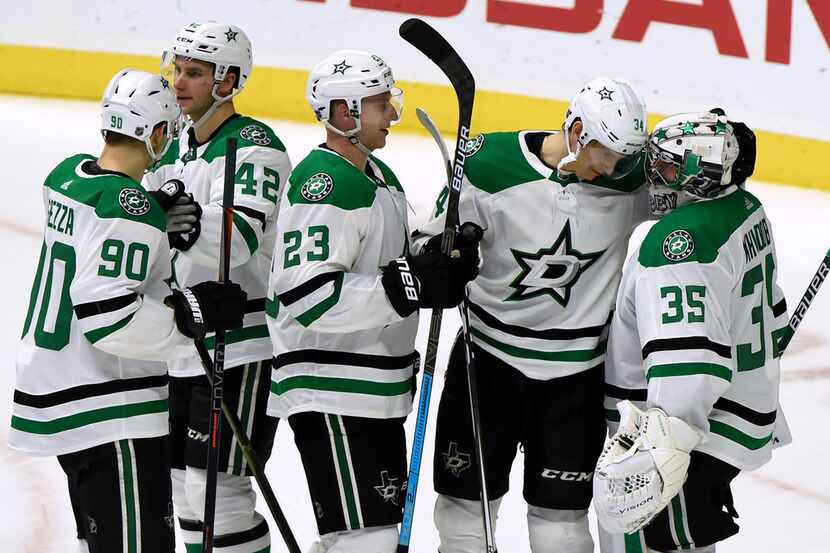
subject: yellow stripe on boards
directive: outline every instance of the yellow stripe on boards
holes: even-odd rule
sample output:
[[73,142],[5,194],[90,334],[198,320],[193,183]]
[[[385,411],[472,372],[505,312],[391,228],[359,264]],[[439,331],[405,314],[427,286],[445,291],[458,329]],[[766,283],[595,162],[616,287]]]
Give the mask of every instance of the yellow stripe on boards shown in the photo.
[[[127,67],[154,72],[159,70],[159,56],[146,56],[0,44],[0,58],[6,63],[0,77],[0,93],[98,100],[110,78],[119,70]],[[761,181],[776,182],[830,191],[830,171],[826,170],[825,160],[830,158],[830,142],[757,129],[758,159],[754,178]],[[313,123],[314,117],[305,99],[307,71],[257,66],[244,92],[234,100],[239,112],[258,117]],[[568,101],[547,99],[517,94],[477,90],[473,120],[474,132],[525,129],[557,129],[563,122]],[[410,132],[425,134],[415,115],[414,107],[424,107],[447,138],[456,132],[457,104],[454,93],[449,86],[400,81],[400,87],[406,91],[406,108],[399,129]],[[650,128],[664,116],[653,113],[649,118]],[[708,106],[687,106],[687,110],[704,109]],[[751,126],[757,126],[760,122],[750,121]]]

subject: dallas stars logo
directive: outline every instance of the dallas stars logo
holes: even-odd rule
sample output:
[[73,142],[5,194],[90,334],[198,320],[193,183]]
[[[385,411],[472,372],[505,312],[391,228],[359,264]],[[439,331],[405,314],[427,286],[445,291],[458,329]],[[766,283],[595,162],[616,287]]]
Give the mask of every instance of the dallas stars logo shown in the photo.
[[343,61],[335,64],[334,67],[332,75],[339,73],[343,75],[345,75],[345,71],[353,66],[347,64],[346,65],[345,58]]
[[607,87],[603,86],[604,87],[596,92],[600,96],[600,100],[606,100],[613,101],[613,97],[612,96],[614,91],[608,90]]
[[684,230],[675,230],[667,236],[663,243],[663,253],[666,258],[671,261],[680,261],[689,257],[695,251],[695,244],[691,234]]
[[454,476],[458,477],[460,473],[467,469],[471,466],[471,455],[467,453],[459,452],[457,442],[450,442],[449,447],[447,452],[441,454],[444,461],[444,469],[450,471]]
[[552,247],[541,249],[534,253],[523,252],[511,249],[514,257],[521,268],[521,272],[510,284],[515,290],[506,301],[519,301],[546,294],[550,296],[563,307],[567,307],[570,297],[571,288],[575,285],[582,273],[586,270],[603,254],[605,250],[589,253],[583,253],[573,248],[569,221],[567,221]]
[[384,470],[380,473],[381,479],[381,484],[373,487],[380,495],[384,502],[390,502],[394,505],[398,506],[399,504],[401,485],[397,483],[401,480],[395,477],[390,477],[388,471]]
[[233,30],[230,26],[227,31],[224,33],[226,37],[228,43],[232,41],[237,42],[237,35],[240,34],[236,31],[233,31]]

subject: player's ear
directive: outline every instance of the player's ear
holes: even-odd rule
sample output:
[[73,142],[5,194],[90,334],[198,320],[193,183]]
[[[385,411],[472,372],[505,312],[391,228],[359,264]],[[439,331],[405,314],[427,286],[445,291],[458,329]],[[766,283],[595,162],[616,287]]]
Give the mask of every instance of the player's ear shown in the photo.
[[237,68],[230,68],[225,75],[223,80],[218,89],[218,94],[223,97],[231,94],[239,79],[238,71],[234,70]]
[[576,147],[579,135],[583,132],[583,125],[581,120],[577,119],[571,126],[568,130],[568,134],[567,138],[569,142],[572,151],[576,150]]
[[151,143],[156,151],[160,151],[164,143],[167,138],[167,122],[161,122],[155,126],[151,134]]

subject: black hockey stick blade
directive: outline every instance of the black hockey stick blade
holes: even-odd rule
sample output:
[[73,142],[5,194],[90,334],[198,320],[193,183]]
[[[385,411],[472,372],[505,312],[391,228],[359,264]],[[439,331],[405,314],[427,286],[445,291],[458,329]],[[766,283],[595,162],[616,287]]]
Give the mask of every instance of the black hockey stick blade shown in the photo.
[[399,32],[401,37],[420,51],[441,69],[450,81],[455,90],[459,103],[460,119],[469,121],[472,113],[472,102],[463,103],[462,99],[472,97],[475,89],[475,80],[469,69],[454,49],[439,32],[422,20],[415,18],[407,19],[400,27]]

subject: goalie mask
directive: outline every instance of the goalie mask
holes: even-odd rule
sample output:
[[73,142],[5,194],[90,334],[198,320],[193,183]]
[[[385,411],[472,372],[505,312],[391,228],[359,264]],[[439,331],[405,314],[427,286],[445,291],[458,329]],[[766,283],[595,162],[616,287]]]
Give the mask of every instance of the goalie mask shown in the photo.
[[[227,102],[242,91],[252,71],[252,55],[251,42],[242,29],[236,26],[212,21],[191,23],[180,30],[174,39],[172,48],[162,54],[161,73],[173,83],[176,73],[175,61],[177,57],[205,62],[213,65],[213,84],[212,95],[214,102],[205,114],[197,121],[190,123],[197,128],[206,122],[222,102]],[[237,75],[235,86],[228,96],[219,96],[218,89],[230,71]]]
[[722,109],[716,109],[709,112],[682,114],[670,117],[660,122],[653,131],[648,142],[646,160],[646,173],[650,188],[652,214],[662,215],[686,203],[697,200],[717,197],[731,185],[741,185],[753,173],[755,158],[755,135],[745,124],[728,121]]
[[613,157],[613,170],[607,175],[613,179],[620,179],[632,172],[642,161],[642,152],[647,140],[646,123],[647,114],[644,102],[630,84],[625,80],[600,77],[591,81],[573,98],[566,115],[563,131],[566,135],[577,121],[582,122],[582,130],[577,139],[576,148],[572,151],[570,147],[570,141],[566,139],[568,153],[557,166],[559,173],[562,177],[572,174],[563,167],[579,157],[581,151],[591,142],[596,142],[602,146],[606,155]]
[[[123,69],[111,79],[102,96],[101,130],[103,135],[112,132],[128,136],[144,143],[152,160],[157,161],[164,155],[175,137],[180,110],[167,81],[161,76],[131,69]],[[166,124],[165,141],[160,150],[156,151],[151,142],[152,133],[161,124]]]
[[[391,96],[389,100],[395,111],[396,116],[389,124],[394,125],[400,121],[403,108],[403,92],[396,87],[391,68],[379,57],[366,52],[354,50],[339,50],[330,55],[314,67],[309,76],[306,92],[306,97],[318,121],[323,122],[327,129],[347,138],[355,145],[368,155],[369,151],[359,141],[357,136],[361,129],[362,99],[388,92]],[[330,122],[332,103],[336,100],[343,100],[356,124],[354,129],[344,131],[333,126]]]

